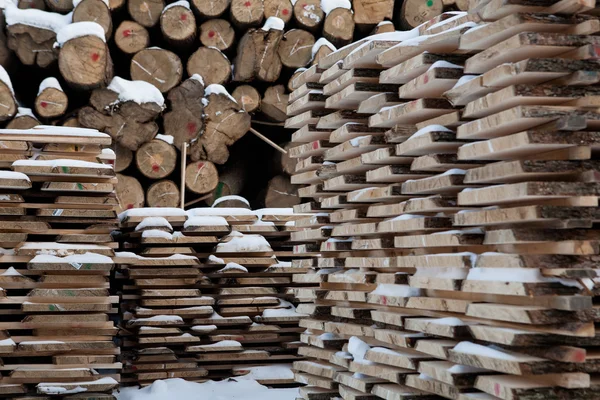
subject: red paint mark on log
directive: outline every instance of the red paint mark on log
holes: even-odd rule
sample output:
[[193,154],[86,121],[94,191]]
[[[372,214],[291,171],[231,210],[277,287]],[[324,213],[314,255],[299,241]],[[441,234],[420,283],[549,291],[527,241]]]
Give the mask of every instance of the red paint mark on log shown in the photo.
[[249,7],[252,5],[250,1],[246,1],[244,4],[244,6]]
[[160,168],[161,167],[157,164],[155,162],[152,166],[152,171],[154,172],[158,172]]
[[91,56],[92,61],[96,62],[97,61],[99,60],[100,56],[98,53],[93,53]]
[[180,18],[182,21],[186,21],[187,20],[187,16],[186,14],[182,14],[181,13]]
[[195,134],[197,127],[196,123],[192,122],[189,122],[186,126],[188,133],[190,136],[194,134]]
[[131,30],[127,29],[128,30],[124,30],[122,34],[123,34],[123,37],[127,37],[131,36],[132,32]]
[[44,101],[43,101],[40,103],[41,107],[46,108],[48,105],[48,103]]
[[134,204],[130,203],[127,205],[127,209],[131,209],[134,208]]
[[208,36],[209,38],[213,38],[215,36],[215,32],[211,30],[211,31],[208,32]]
[[283,11],[282,9],[282,14],[286,16],[289,14],[289,10],[288,9],[284,9]]

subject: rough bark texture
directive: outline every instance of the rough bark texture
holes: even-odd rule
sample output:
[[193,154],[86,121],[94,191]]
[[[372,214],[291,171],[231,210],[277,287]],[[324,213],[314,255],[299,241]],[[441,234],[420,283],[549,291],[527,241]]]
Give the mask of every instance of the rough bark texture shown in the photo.
[[7,27],[8,48],[14,51],[18,58],[23,64],[32,66],[35,65],[42,68],[46,68],[56,61],[57,57],[57,52],[52,48],[56,39],[56,35],[53,31],[20,24],[15,24]]
[[155,121],[162,111],[162,107],[155,103],[144,103],[140,104],[130,101],[118,103],[118,94],[108,89],[98,89],[91,93],[90,105],[79,110],[78,118],[81,126],[94,128],[109,134],[121,145],[131,150],[136,150],[144,143],[152,139],[158,131],[158,126]]
[[283,35],[282,31],[272,29],[267,32],[261,29],[255,30],[251,29],[243,36],[238,45],[234,71],[234,80],[240,82],[250,81],[257,79],[268,82],[274,82],[278,79],[281,72],[282,65],[277,50]]
[[218,164],[222,164],[226,162],[229,156],[228,147],[244,136],[250,127],[250,116],[247,112],[243,111],[239,105],[227,96],[222,94],[212,94],[207,97],[208,103],[204,110],[205,117],[204,122],[204,129],[200,138],[193,143],[190,148],[190,155],[193,161],[202,160],[208,160]]
[[173,136],[174,140],[174,145],[181,150],[182,144],[198,138],[202,131],[203,125],[202,116],[204,112],[202,101],[204,94],[204,85],[199,81],[195,79],[188,79],[177,87],[171,90],[168,95],[168,99],[170,104],[169,111],[163,115],[164,134]]

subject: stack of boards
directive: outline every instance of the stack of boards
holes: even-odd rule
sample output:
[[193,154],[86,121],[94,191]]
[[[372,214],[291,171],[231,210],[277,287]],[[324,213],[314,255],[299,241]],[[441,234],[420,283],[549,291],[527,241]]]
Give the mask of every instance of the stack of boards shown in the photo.
[[297,351],[301,329],[298,325],[301,315],[295,312],[293,288],[303,286],[291,280],[295,275],[307,272],[308,268],[294,268],[289,260],[293,255],[289,234],[295,230],[294,220],[305,216],[294,214],[292,209],[263,209],[254,211],[243,208],[198,208],[186,211],[174,208],[141,208],[129,210],[121,214],[121,231],[118,238],[123,252],[117,253],[118,277],[122,282],[122,329],[124,373],[123,382],[147,385],[157,379],[178,378],[201,382],[205,380],[248,375],[267,385],[289,385],[295,383],[290,368],[293,361],[298,360]]
[[311,315],[299,323],[305,329],[299,354],[309,359],[294,363],[296,381],[306,384],[300,395],[306,400],[447,399],[462,400],[597,399],[600,388],[598,353],[600,342],[594,327],[600,319],[595,303],[600,236],[594,225],[598,220],[600,125],[600,67],[598,52],[600,25],[595,2],[570,1],[472,0],[469,13],[445,14],[412,31],[398,34],[399,41],[368,40],[339,49],[294,79],[296,91],[290,95],[287,126],[296,129],[290,154],[299,161],[292,182],[303,186],[298,193],[306,200],[294,209],[314,215],[298,220],[291,240],[313,242],[295,247],[298,254],[315,256],[298,264],[321,269],[319,289],[297,289],[298,311]]
[[88,399],[114,400],[111,393],[120,380],[121,363],[115,361],[120,349],[112,342],[117,330],[109,316],[117,311],[115,306],[120,299],[109,294],[109,277],[114,264],[112,259],[117,243],[112,241],[111,232],[119,226],[116,211],[117,200],[115,194],[114,152],[108,148],[111,144],[110,136],[91,129],[39,126],[28,130],[0,130],[0,297],[0,366],[0,396],[16,399],[47,399],[51,395]]

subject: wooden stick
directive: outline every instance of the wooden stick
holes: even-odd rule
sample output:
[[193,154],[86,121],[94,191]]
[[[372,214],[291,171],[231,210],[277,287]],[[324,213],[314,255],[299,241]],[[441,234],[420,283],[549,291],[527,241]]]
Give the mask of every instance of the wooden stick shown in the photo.
[[183,205],[186,207],[190,206],[191,205],[195,204],[199,202],[207,199],[211,197],[212,195],[212,193],[209,193],[197,199],[191,201]]
[[262,140],[269,144],[270,145],[277,150],[284,154],[288,154],[286,150],[279,146],[269,139],[254,129],[250,127],[250,132],[251,132]]
[[182,145],[181,169],[180,177],[181,175],[180,184],[180,190],[181,194],[180,199],[180,208],[184,209],[185,205],[186,207],[185,200],[185,175],[187,156],[187,152],[188,144],[187,142]]

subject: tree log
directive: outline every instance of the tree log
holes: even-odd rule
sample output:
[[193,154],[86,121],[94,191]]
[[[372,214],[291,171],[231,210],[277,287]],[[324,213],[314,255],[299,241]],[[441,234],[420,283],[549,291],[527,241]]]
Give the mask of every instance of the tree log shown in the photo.
[[40,10],[45,11],[47,7],[44,1],[44,0],[19,0],[17,6],[20,9],[36,9]]
[[219,50],[215,48],[201,47],[188,59],[187,66],[187,72],[189,76],[196,74],[200,75],[203,79],[206,85],[215,84],[223,84],[227,82],[231,75],[231,65],[227,57]]
[[117,143],[116,142],[115,147],[116,160],[114,168],[115,172],[121,172],[128,168],[131,164],[133,160],[133,152],[127,148],[124,147]]
[[209,193],[215,189],[218,183],[219,178],[217,170],[214,164],[209,161],[198,161],[187,165],[185,172],[185,184],[187,189],[198,194],[204,194]]
[[123,21],[116,30],[114,39],[117,46],[120,50],[127,54],[134,54],[144,49],[149,46],[150,40],[148,32],[143,26],[133,21]]
[[106,3],[101,0],[83,0],[74,8],[72,18],[73,22],[89,21],[98,23],[104,30],[106,38],[109,39],[112,33],[112,18],[110,10]]
[[312,48],[315,43],[315,38],[310,32],[298,29],[292,29],[284,34],[282,39],[279,44],[278,51],[279,56],[283,65],[290,68],[297,68],[304,67],[309,64],[312,58]]
[[45,0],[46,7],[51,11],[63,14],[65,14],[73,10],[73,4],[72,0]]
[[177,164],[177,152],[174,146],[171,145],[162,140],[155,139],[142,145],[136,152],[135,157],[137,169],[145,176],[151,179],[162,179],[170,175],[174,170]]
[[124,0],[108,0],[109,6],[109,8],[112,12],[119,11],[124,7],[126,1]]
[[259,92],[252,86],[248,85],[242,85],[233,90],[232,96],[236,99],[237,103],[241,106],[243,110],[249,113],[253,112],[260,108],[261,101],[261,97]]
[[294,175],[297,162],[297,159],[289,157],[289,153],[289,149],[298,145],[290,142],[281,146],[286,150],[288,150],[288,153],[285,154],[277,151],[274,153],[273,162],[274,169],[280,174],[285,174],[289,176]]
[[226,11],[230,4],[232,0],[212,0],[208,1],[204,0],[192,0],[192,6],[200,16],[203,19],[209,19],[216,18],[220,16]]
[[326,16],[323,29],[323,36],[331,42],[338,48],[342,47],[350,43],[353,38],[355,24],[351,10],[343,8],[337,8],[333,10]]
[[7,44],[9,49],[13,50],[22,63],[30,66],[35,65],[42,68],[46,68],[56,61],[57,55],[53,47],[56,40],[56,35],[53,31],[20,24],[16,24],[7,26]]
[[384,21],[376,26],[372,31],[371,34],[372,35],[384,33],[390,33],[395,31],[395,29],[394,24],[390,21]]
[[287,107],[289,95],[285,94],[285,89],[283,85],[278,85],[267,88],[261,102],[261,110],[263,114],[273,121],[282,122],[287,119]]
[[[40,86],[40,90],[35,100],[34,106],[35,108],[35,113],[43,119],[52,119],[61,117],[66,111],[68,107],[68,98],[58,83],[54,78],[45,79]],[[47,82],[51,79],[56,81],[54,86],[44,86],[44,82]]]
[[[5,11],[0,9],[0,65],[6,69],[10,69],[11,65],[13,64],[14,58],[13,52],[9,49],[8,44],[8,39],[6,30]],[[43,1],[44,0],[38,0]]]
[[157,48],[147,48],[136,53],[131,60],[130,68],[130,72],[132,80],[140,80],[145,81],[155,86],[164,94],[180,83],[183,72],[182,64],[180,58],[174,53],[168,50]]
[[7,124],[6,129],[29,129],[42,124],[40,123],[34,115],[31,109],[27,108],[19,107],[18,112],[12,120]]
[[[18,110],[17,109],[18,107],[16,99],[15,99],[12,87],[8,86],[12,83],[0,80],[0,121],[5,121],[10,119],[17,114]],[[0,67],[1,71],[6,74],[4,68]]]
[[238,45],[234,71],[234,80],[240,82],[247,82],[258,78],[263,81],[270,82],[274,82],[278,79],[281,72],[282,65],[277,50],[282,37],[283,37],[283,31],[272,29],[265,31],[261,29],[251,29],[243,36]]
[[148,207],[179,207],[181,196],[179,188],[172,180],[162,180],[149,185],[146,195],[146,202]]
[[399,15],[397,16],[395,25],[403,29],[412,29],[429,20],[439,15],[443,12],[443,4],[442,0],[428,0],[424,2],[420,0],[404,0],[400,9]]
[[293,13],[293,6],[290,0],[264,0],[264,16],[266,20],[270,17],[276,17],[281,19],[287,24],[291,20]]
[[204,160],[208,160],[218,164],[224,164],[230,155],[227,146],[230,146],[246,134],[250,127],[251,119],[249,114],[243,111],[239,105],[231,98],[225,94],[212,93],[207,96],[208,104],[205,108],[204,130],[200,138],[191,145],[190,150],[190,155],[193,161]]
[[222,51],[225,51],[231,48],[235,40],[235,32],[229,22],[223,19],[215,19],[204,22],[200,27],[200,41],[204,47],[214,47]]
[[227,164],[223,170],[219,174],[219,181],[215,189],[211,194],[211,195],[206,201],[207,205],[212,205],[214,201],[224,196],[239,195],[243,190],[247,176],[248,167],[243,159],[237,159],[235,162]]
[[66,82],[75,89],[88,90],[104,86],[108,84],[112,78],[113,72],[113,66],[108,47],[105,42],[96,36],[88,35],[68,40],[59,51],[59,69]]
[[387,19],[391,20],[393,16],[394,0],[353,0],[352,5],[354,13],[354,20],[357,25],[375,25]]
[[290,178],[282,175],[277,175],[271,179],[267,185],[264,201],[264,206],[268,208],[285,208],[292,207],[295,205],[300,204],[300,198],[298,195],[297,187],[290,182]]
[[164,0],[128,0],[127,4],[129,13],[131,17],[134,21],[147,28],[153,27],[158,23],[163,10],[165,6]]
[[160,26],[163,36],[168,43],[176,47],[182,48],[184,49],[192,45],[196,37],[197,30],[196,27],[196,21],[194,15],[190,9],[181,5],[176,5],[164,9],[160,18]]
[[[320,59],[325,57],[335,51],[335,46],[324,38],[320,38],[315,44],[311,50],[311,53],[314,53],[314,56],[311,61],[311,65],[314,65],[318,63]],[[315,53],[314,49],[316,45],[318,47]]]
[[325,15],[321,7],[320,0],[300,0],[295,3],[294,8],[294,18],[300,28],[313,32],[318,32],[323,22]]
[[158,126],[155,121],[162,111],[162,105],[148,102],[139,104],[132,101],[120,102],[118,93],[109,89],[97,89],[92,92],[90,99],[91,106],[85,107],[80,110],[78,116],[79,121],[82,126],[97,129],[108,134],[121,145],[131,150],[136,150],[144,143],[152,140],[158,131]]
[[232,0],[231,3],[230,13],[232,22],[238,29],[243,30],[253,27],[258,26],[262,23],[264,16],[264,5],[263,0]]
[[119,213],[126,210],[134,208],[139,208],[144,206],[144,191],[138,180],[132,177],[116,173],[118,181],[116,185],[116,194],[119,204],[117,207],[117,212]]
[[173,136],[174,140],[174,146],[181,150],[183,143],[188,143],[193,139],[197,139],[202,132],[203,124],[202,116],[204,112],[202,100],[204,93],[204,86],[200,80],[191,78],[186,80],[180,85],[169,92],[168,97],[170,104],[170,111],[163,116],[163,125],[165,134]]

